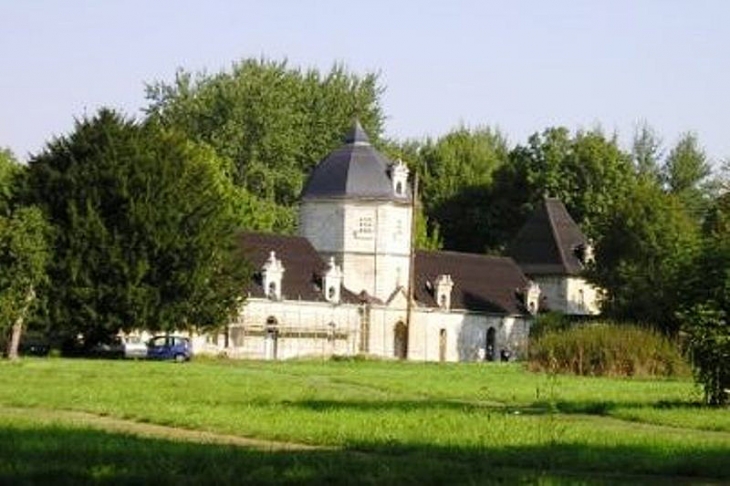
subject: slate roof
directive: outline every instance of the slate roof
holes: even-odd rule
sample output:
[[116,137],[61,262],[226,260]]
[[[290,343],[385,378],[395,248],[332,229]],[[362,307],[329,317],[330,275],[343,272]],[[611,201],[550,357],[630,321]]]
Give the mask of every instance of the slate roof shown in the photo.
[[410,201],[410,191],[402,196],[397,196],[394,191],[389,173],[390,161],[376,150],[372,146],[367,135],[358,121],[344,138],[344,145],[332,152],[317,165],[309,176],[302,193],[302,199],[332,198],[380,200],[389,200],[405,202]]
[[454,282],[451,297],[451,308],[474,311],[504,314],[523,314],[527,312],[519,293],[526,288],[529,282],[516,263],[510,258],[451,252],[443,252],[417,251],[415,255],[415,274],[414,297],[419,304],[431,307],[438,307],[435,294],[435,283],[439,275],[449,274]]
[[527,275],[577,275],[582,271],[583,266],[579,257],[580,251],[588,245],[588,241],[559,199],[553,198],[546,198],[537,208],[519,232],[509,248],[508,253],[520,266]]
[[[248,261],[253,267],[254,277],[250,282],[247,290],[252,297],[265,298],[266,294],[262,281],[261,268],[269,257],[271,251],[275,252],[276,258],[280,259],[285,270],[282,279],[282,297],[287,300],[319,301],[326,302],[322,289],[322,278],[328,267],[308,240],[302,237],[255,233],[241,233],[240,238],[240,245]],[[342,302],[356,303],[360,301],[355,294],[344,288],[340,291]]]

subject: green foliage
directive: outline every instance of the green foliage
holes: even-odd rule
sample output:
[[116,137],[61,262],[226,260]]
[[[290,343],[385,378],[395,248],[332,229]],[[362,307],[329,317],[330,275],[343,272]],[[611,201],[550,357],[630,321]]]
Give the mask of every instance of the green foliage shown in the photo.
[[13,154],[9,150],[0,148],[0,216],[7,215],[11,209],[12,201],[17,195],[19,177],[22,171],[22,166],[18,163]]
[[19,207],[8,217],[0,215],[0,345],[4,343],[12,326],[26,317],[35,301],[35,289],[45,282],[46,274],[46,265],[50,257],[49,238],[49,227],[41,211],[36,207]]
[[32,197],[46,212],[56,231],[55,249],[47,291],[50,323],[54,332],[71,339],[81,332],[87,344],[106,340],[121,329],[171,330],[188,326],[217,326],[225,323],[237,306],[241,287],[247,276],[240,256],[234,250],[234,234],[239,222],[235,213],[236,192],[224,174],[224,166],[211,150],[197,146],[153,123],[143,125],[132,122],[109,110],[101,110],[94,118],[78,121],[71,135],[56,140],[30,162],[30,184]]
[[[706,404],[716,406],[727,405],[730,401],[730,322],[727,318],[727,312],[708,305],[698,304],[682,315],[684,323],[683,330],[687,335],[687,344],[691,354],[696,379],[704,388]],[[727,281],[728,285],[726,290],[730,297],[730,275]]]
[[[31,309],[37,302],[35,298],[35,289],[45,281],[45,269],[49,256],[49,228],[40,210],[36,207],[23,205],[22,200],[25,178],[25,170],[8,150],[0,150],[0,345],[5,352],[10,330],[14,325],[18,340],[22,331],[22,323],[28,316]],[[10,350],[11,356],[15,350]]]
[[677,347],[665,337],[658,333],[641,327],[606,323],[597,323],[576,326],[569,329],[546,332],[530,342],[529,355],[529,367],[534,370],[582,375],[601,376],[683,376],[689,373],[689,369]]
[[590,279],[606,291],[602,309],[610,315],[621,320],[650,323],[669,334],[676,334],[679,327],[676,312],[681,305],[686,286],[686,277],[699,248],[700,241],[697,227],[674,197],[666,194],[653,182],[640,179],[632,192],[616,202],[611,213],[602,221],[598,231],[601,236],[596,243],[596,264],[589,274]]
[[493,174],[494,183],[479,195],[473,194],[470,199],[479,201],[484,215],[480,224],[488,226],[486,246],[489,251],[500,252],[506,247],[535,208],[546,196],[560,198],[566,205],[568,211],[589,237],[595,238],[600,235],[598,227],[603,218],[612,213],[613,206],[631,192],[634,174],[629,156],[620,150],[616,138],[608,139],[600,130],[580,131],[572,136],[566,128],[554,127],[532,135],[526,145],[519,145],[510,152],[508,162],[500,166]]
[[704,387],[706,402],[712,405],[724,405],[730,401],[730,322],[727,317],[730,312],[730,232],[727,224],[730,214],[727,195],[718,199],[711,218],[707,221],[703,251],[698,255],[691,272],[687,276],[687,290],[683,299],[684,307],[678,314],[687,337],[687,345],[692,357],[696,380]]
[[428,139],[417,147],[414,166],[420,177],[422,199],[428,224],[428,233],[443,238],[443,247],[450,250],[483,252],[491,240],[490,208],[486,203],[494,172],[508,160],[508,148],[506,139],[498,130],[487,127],[472,129],[460,127],[435,140]]
[[296,203],[307,175],[316,163],[342,142],[342,138],[357,117],[376,143],[382,131],[383,116],[378,102],[382,91],[376,74],[356,75],[349,72],[341,65],[336,65],[325,75],[314,69],[305,71],[289,67],[286,62],[249,59],[234,64],[229,72],[221,72],[214,75],[200,74],[196,76],[181,70],[172,84],[158,82],[147,86],[148,112],[151,118],[180,131],[191,139],[211,146],[219,157],[232,162],[228,172],[232,181],[241,188],[251,212],[261,217],[246,220],[247,229],[283,232],[292,232],[295,226]]
[[537,339],[548,333],[554,333],[567,330],[571,327],[571,322],[568,316],[558,311],[552,311],[546,313],[538,314],[535,319],[530,328],[530,339]]
[[647,124],[643,123],[635,132],[632,144],[632,158],[636,172],[640,176],[658,182],[660,178],[660,162],[662,155],[661,140],[656,132]]
[[704,151],[700,146],[696,135],[692,133],[685,133],[669,154],[662,169],[663,180],[668,191],[679,198],[688,212],[697,221],[701,221],[707,208],[708,202],[708,194],[704,184],[711,172],[711,168]]

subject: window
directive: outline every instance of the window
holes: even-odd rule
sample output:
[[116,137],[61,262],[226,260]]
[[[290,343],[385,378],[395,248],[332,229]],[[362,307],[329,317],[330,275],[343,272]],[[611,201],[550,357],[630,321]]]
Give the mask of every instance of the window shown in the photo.
[[395,190],[397,196],[398,195],[402,195],[402,182],[398,181],[400,182],[397,182]]
[[329,300],[333,300],[335,297],[336,292],[335,287],[331,286],[328,290],[328,298]]
[[271,299],[276,299],[277,297],[277,287],[275,282],[270,282],[268,288],[268,297]]
[[358,236],[368,237],[372,236],[373,232],[373,221],[372,217],[362,217],[359,219],[358,230]]

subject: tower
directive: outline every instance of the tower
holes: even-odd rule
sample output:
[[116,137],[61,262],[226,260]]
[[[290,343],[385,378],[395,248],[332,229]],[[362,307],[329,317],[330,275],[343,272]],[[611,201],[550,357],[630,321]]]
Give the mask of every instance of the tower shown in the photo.
[[334,262],[342,268],[344,286],[355,293],[364,292],[385,302],[399,286],[407,287],[410,268],[410,243],[412,219],[411,192],[407,182],[409,169],[401,161],[391,162],[373,147],[358,121],[344,139],[344,145],[329,154],[313,170],[302,192],[298,233],[308,239],[324,259],[334,258]]

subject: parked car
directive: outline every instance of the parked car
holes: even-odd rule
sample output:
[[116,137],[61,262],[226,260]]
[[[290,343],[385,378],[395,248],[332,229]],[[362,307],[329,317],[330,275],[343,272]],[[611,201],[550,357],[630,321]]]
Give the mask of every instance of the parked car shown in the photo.
[[147,345],[144,341],[141,336],[128,336],[124,338],[123,349],[124,347],[124,357],[132,359],[143,359],[147,357],[148,350]]
[[114,337],[108,342],[99,342],[83,350],[84,355],[89,358],[112,359],[118,359],[124,357],[124,346],[122,340],[118,337]]
[[147,358],[151,359],[166,360],[174,360],[180,362],[186,361],[192,359],[192,345],[189,339],[185,337],[175,336],[155,336],[147,342]]

